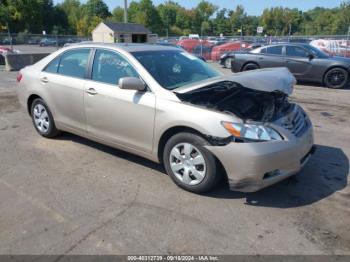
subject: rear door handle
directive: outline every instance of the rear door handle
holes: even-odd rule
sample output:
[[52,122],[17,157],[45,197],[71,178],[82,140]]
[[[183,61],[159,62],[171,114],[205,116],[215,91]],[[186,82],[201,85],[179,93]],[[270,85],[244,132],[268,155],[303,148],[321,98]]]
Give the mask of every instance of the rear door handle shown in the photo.
[[42,83],[48,83],[49,82],[47,77],[42,77],[41,80]]
[[91,95],[95,95],[98,94],[96,90],[93,88],[89,88],[86,90],[86,94],[87,93]]

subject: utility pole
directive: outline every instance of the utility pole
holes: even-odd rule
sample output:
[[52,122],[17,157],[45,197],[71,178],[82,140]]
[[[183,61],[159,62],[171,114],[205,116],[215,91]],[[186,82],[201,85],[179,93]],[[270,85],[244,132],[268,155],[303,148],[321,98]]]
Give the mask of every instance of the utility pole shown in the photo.
[[13,49],[13,45],[12,38],[10,33],[10,29],[8,23],[8,21],[6,24],[8,32],[8,36],[10,41],[10,47],[12,51]]
[[240,32],[240,51],[242,48],[243,34],[243,25],[241,25]]
[[348,54],[349,41],[350,29],[350,24],[348,27],[347,39],[346,48],[346,57]]
[[289,33],[288,42],[290,42],[291,32],[291,23],[289,23]]
[[124,0],[124,23],[127,23],[128,22],[127,7],[127,0]]

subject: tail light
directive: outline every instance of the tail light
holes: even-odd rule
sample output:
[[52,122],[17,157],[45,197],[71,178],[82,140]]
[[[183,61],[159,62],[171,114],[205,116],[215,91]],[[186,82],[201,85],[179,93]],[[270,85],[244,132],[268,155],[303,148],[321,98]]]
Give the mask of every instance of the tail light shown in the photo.
[[18,74],[16,78],[17,82],[20,82],[22,80],[23,76],[21,73],[18,73]]

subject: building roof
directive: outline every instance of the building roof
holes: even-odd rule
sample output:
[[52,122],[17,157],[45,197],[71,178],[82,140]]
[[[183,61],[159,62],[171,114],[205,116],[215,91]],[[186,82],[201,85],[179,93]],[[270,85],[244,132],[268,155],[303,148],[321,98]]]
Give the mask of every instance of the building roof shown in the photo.
[[120,23],[106,22],[102,22],[108,27],[115,32],[122,33],[143,33],[147,34],[151,33],[151,31],[141,24],[129,23]]

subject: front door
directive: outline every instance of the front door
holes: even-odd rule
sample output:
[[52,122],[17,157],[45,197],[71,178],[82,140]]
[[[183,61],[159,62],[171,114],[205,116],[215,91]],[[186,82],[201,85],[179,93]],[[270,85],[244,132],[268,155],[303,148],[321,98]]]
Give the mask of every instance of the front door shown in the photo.
[[101,49],[97,49],[95,54],[91,74],[91,80],[86,81],[84,96],[87,127],[87,132],[95,137],[117,144],[131,148],[136,150],[150,153],[152,149],[155,109],[155,95],[149,91],[124,90],[119,88],[118,83],[120,78],[125,77],[139,77],[138,73],[126,59],[114,51]]
[[308,74],[312,66],[312,60],[309,56],[309,53],[304,48],[297,46],[287,45],[286,48],[286,66],[291,72],[296,77],[300,79],[304,78],[304,76]]

